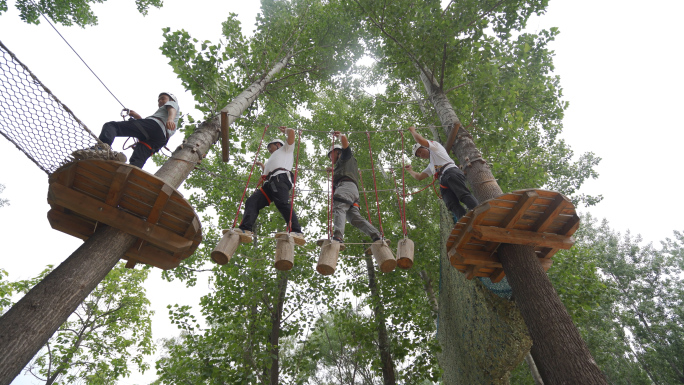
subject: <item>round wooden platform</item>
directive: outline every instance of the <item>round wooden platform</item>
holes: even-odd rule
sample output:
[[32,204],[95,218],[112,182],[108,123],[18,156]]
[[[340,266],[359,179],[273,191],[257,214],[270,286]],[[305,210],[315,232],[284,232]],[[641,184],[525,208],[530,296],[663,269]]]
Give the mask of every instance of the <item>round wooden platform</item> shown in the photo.
[[481,204],[461,218],[454,227],[446,245],[452,266],[465,273],[468,279],[475,277],[488,277],[494,282],[499,282],[505,275],[496,251],[501,243],[518,244],[534,246],[536,254],[546,272],[552,264],[551,257],[560,249],[569,249],[574,243],[572,236],[579,227],[579,218],[571,201],[558,192],[536,189],[528,189],[505,194]]
[[88,239],[95,231],[99,223],[108,225],[138,237],[138,241],[127,252],[123,258],[128,259],[127,267],[132,267],[137,263],[145,263],[165,270],[177,267],[181,260],[191,255],[202,241],[201,223],[191,206],[176,189],[154,176],[136,167],[119,162],[92,159],[73,162],[58,169],[49,178],[48,202],[52,208],[48,213],[48,220],[53,228],[84,240]]

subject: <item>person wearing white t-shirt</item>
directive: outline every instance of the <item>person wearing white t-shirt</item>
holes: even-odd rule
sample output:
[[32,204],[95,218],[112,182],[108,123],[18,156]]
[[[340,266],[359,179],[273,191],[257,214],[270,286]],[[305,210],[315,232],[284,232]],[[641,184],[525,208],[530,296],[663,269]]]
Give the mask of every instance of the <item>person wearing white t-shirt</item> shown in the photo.
[[302,237],[302,230],[295,211],[291,210],[290,197],[290,191],[292,187],[291,171],[294,161],[294,147],[295,134],[293,129],[280,126],[279,130],[286,135],[286,143],[280,139],[272,139],[267,146],[270,156],[266,163],[256,162],[263,170],[262,175],[264,182],[261,188],[257,189],[246,201],[244,213],[239,228],[243,232],[250,235],[260,210],[268,206],[273,202],[283,217],[286,224],[290,224],[291,215],[291,226],[290,231],[294,236]]
[[453,213],[455,221],[458,221],[466,212],[461,203],[465,204],[470,211],[478,205],[478,201],[471,193],[466,185],[466,179],[464,174],[455,164],[448,154],[444,147],[438,142],[427,140],[417,133],[415,127],[411,126],[409,130],[417,143],[413,147],[412,153],[416,156],[423,159],[429,159],[429,165],[420,173],[414,171],[410,165],[406,166],[408,172],[417,180],[422,180],[431,175],[435,175],[440,181],[440,189],[443,201],[449,210]]
[[153,114],[143,119],[138,113],[132,110],[126,110],[131,118],[126,121],[113,121],[105,123],[98,138],[104,143],[111,146],[116,137],[136,137],[139,141],[135,146],[129,163],[141,169],[150,156],[165,146],[171,136],[175,133],[179,119],[178,112],[179,108],[177,100],[173,93],[163,92],[158,95],[158,110]]

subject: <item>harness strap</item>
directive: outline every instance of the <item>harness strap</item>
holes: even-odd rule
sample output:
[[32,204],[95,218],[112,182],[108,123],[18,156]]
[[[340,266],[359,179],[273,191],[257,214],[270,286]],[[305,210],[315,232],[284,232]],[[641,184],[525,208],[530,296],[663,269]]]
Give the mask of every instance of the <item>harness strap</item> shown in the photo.
[[344,198],[336,197],[334,195],[333,200],[336,201],[337,201],[348,204],[352,206],[357,206],[355,207],[360,208],[359,202],[358,200],[353,202],[345,199]]
[[450,162],[443,165],[437,166],[435,166],[435,174],[434,174],[436,178],[441,178],[441,176],[443,173],[446,167],[450,165],[454,165],[455,167],[455,163],[454,162]]
[[259,189],[265,197],[266,198],[269,205],[270,205],[272,201],[271,200],[268,195],[264,190],[263,187],[259,187]]

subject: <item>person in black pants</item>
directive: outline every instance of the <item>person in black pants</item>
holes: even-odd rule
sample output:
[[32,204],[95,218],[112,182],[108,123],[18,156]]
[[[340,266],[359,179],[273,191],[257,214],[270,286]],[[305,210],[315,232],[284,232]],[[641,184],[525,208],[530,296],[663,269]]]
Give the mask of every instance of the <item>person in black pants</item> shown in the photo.
[[440,143],[427,140],[417,133],[415,127],[411,126],[409,130],[416,142],[413,147],[412,151],[414,156],[424,159],[429,159],[430,163],[423,172],[419,173],[413,170],[410,165],[406,166],[408,172],[417,180],[422,180],[426,178],[430,175],[433,175],[440,180],[440,190],[444,203],[454,216],[454,223],[467,213],[461,204],[465,204],[469,211],[473,209],[479,204],[477,200],[466,186],[466,179],[464,173],[457,167],[444,148]]
[[132,110],[128,110],[129,115],[133,118],[126,121],[112,121],[104,124],[100,134],[99,139],[107,145],[111,145],[116,137],[134,137],[140,141],[135,145],[133,153],[130,160],[130,164],[142,168],[150,156],[165,146],[169,139],[176,131],[179,116],[177,112],[179,108],[174,94],[163,92],[158,96],[158,109],[154,114],[143,119],[139,114]]
[[293,128],[279,127],[280,131],[286,135],[286,143],[280,139],[272,139],[267,146],[270,156],[266,163],[256,162],[263,169],[262,173],[263,185],[259,188],[247,199],[243,216],[239,229],[244,233],[252,235],[253,227],[260,210],[268,206],[273,202],[281,214],[292,236],[303,241],[302,230],[295,211],[291,209],[290,199],[290,191],[292,187],[292,169],[294,161],[294,147],[295,134]]

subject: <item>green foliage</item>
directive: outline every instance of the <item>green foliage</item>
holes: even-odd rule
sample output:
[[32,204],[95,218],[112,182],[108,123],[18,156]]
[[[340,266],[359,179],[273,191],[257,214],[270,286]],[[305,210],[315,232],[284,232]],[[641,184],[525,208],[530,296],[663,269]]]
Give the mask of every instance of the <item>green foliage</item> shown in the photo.
[[[27,23],[35,24],[39,24],[41,13],[50,18],[53,22],[67,26],[76,25],[81,27],[97,25],[98,19],[96,15],[92,12],[91,4],[98,4],[103,3],[107,0],[84,0],[80,1],[70,0],[58,0],[54,1],[42,0],[16,0],[16,7],[20,12],[20,18]],[[163,5],[163,0],[135,0],[137,10],[142,14],[146,15],[150,6],[159,8]],[[0,0],[0,14],[8,10],[7,0]]]
[[[28,366],[27,370],[37,378],[48,383],[73,383],[81,381],[92,384],[111,383],[131,374],[130,364],[134,364],[136,369],[143,372],[150,366],[142,360],[154,352],[154,345],[152,340],[149,304],[142,286],[150,269],[135,270],[127,269],[121,264],[109,273],[70,317],[48,341],[45,347]],[[50,266],[36,278],[12,283],[9,292],[26,292],[52,270]],[[0,282],[0,294],[6,292]]]
[[[7,206],[9,206],[9,200],[0,198],[0,207]],[[4,191],[5,187],[4,185],[0,184],[0,193],[2,193]]]

